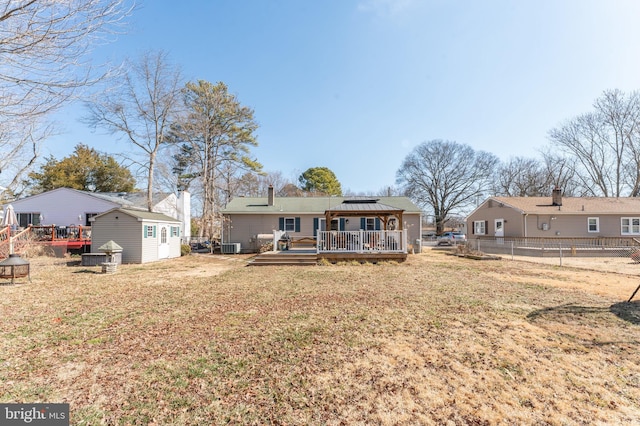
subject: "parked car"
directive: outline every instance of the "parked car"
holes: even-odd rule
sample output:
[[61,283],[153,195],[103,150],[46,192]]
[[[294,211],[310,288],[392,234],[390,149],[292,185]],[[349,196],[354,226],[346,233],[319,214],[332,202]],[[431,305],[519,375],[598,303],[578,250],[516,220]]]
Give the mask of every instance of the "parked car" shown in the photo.
[[432,241],[437,239],[437,235],[435,231],[424,231],[422,234],[422,239],[426,241],[428,240]]
[[437,240],[437,245],[441,245],[445,244],[452,245],[465,243],[467,241],[465,233],[459,232],[444,232]]

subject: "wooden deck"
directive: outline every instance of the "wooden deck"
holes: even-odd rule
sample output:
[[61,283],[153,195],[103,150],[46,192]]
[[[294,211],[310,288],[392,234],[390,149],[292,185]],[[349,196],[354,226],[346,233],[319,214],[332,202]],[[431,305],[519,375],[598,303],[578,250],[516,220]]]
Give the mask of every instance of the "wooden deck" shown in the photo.
[[395,253],[363,252],[359,253],[353,252],[323,252],[319,253],[313,249],[294,249],[279,251],[274,251],[258,254],[249,264],[249,266],[288,265],[307,266],[317,265],[323,259],[331,263],[348,262],[355,261],[361,263],[377,263],[387,261],[404,262],[407,257],[407,253]]
[[47,246],[51,247],[58,252],[65,253],[70,250],[87,251],[91,244],[91,228],[84,226],[66,226],[62,227],[50,226],[31,226],[24,229],[11,230],[11,227],[3,227],[0,231],[0,259],[6,258],[12,250],[15,253],[22,253],[29,247],[36,245]]
[[394,253],[372,252],[326,252],[318,254],[318,260],[325,259],[330,263],[347,262],[355,261],[361,263],[376,263],[388,261],[403,262],[407,259],[407,253]]

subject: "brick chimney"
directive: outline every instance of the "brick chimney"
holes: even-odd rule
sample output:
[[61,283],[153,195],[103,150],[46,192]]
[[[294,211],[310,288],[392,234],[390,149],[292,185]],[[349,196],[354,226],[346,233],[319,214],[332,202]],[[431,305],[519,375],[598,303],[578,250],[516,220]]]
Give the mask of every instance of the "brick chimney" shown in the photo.
[[274,204],[274,189],[272,185],[269,185],[268,190],[268,206],[273,206]]
[[562,189],[556,186],[552,191],[552,205],[555,206],[562,206]]

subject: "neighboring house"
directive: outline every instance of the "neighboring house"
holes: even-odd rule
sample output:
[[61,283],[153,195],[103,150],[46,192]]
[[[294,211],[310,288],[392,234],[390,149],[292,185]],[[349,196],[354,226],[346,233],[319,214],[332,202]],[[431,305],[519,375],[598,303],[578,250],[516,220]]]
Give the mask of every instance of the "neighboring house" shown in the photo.
[[[69,188],[60,188],[13,201],[12,204],[17,215],[20,227],[26,227],[30,225],[41,226],[51,225],[64,226],[76,225],[91,226],[91,218],[110,209],[121,207],[146,209],[146,196],[145,192],[129,193],[96,193],[76,190]],[[190,227],[190,196],[188,192],[183,192],[178,196],[172,193],[154,194],[154,212],[163,213],[181,222],[180,232],[182,236],[189,237],[191,232]]]
[[171,258],[179,257],[181,253],[180,222],[175,219],[161,213],[154,213],[138,209],[122,208],[115,208],[96,216],[92,218],[92,253],[99,253],[98,248],[109,241],[112,240],[123,248],[122,255],[122,263],[146,263]]
[[560,189],[554,189],[552,197],[491,197],[486,200],[467,217],[468,238],[495,238],[524,238],[543,237],[547,238],[606,237],[640,237],[640,198],[562,197]]
[[[274,197],[273,188],[269,188],[268,197],[239,197],[232,200],[222,212],[224,219],[222,238],[224,243],[240,243],[240,252],[257,252],[261,243],[266,241],[259,238],[278,231],[286,232],[291,238],[316,237],[318,230],[326,230],[326,217],[333,217],[328,230],[337,231],[378,231],[384,229],[384,216],[380,214],[380,207],[391,212],[397,211],[402,219],[402,224],[393,223],[394,228],[407,230],[407,240],[413,243],[421,238],[421,210],[406,197]],[[328,216],[327,211],[335,213]],[[357,208],[363,210],[352,211]]]

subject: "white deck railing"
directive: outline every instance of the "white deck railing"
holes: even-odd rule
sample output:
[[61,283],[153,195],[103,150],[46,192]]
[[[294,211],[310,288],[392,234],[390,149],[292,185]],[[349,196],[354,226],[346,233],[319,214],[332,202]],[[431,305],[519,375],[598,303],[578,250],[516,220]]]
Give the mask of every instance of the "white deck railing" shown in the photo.
[[406,230],[382,231],[364,231],[318,231],[317,236],[317,252],[350,252],[365,253],[369,252],[392,253],[407,253],[407,235]]

